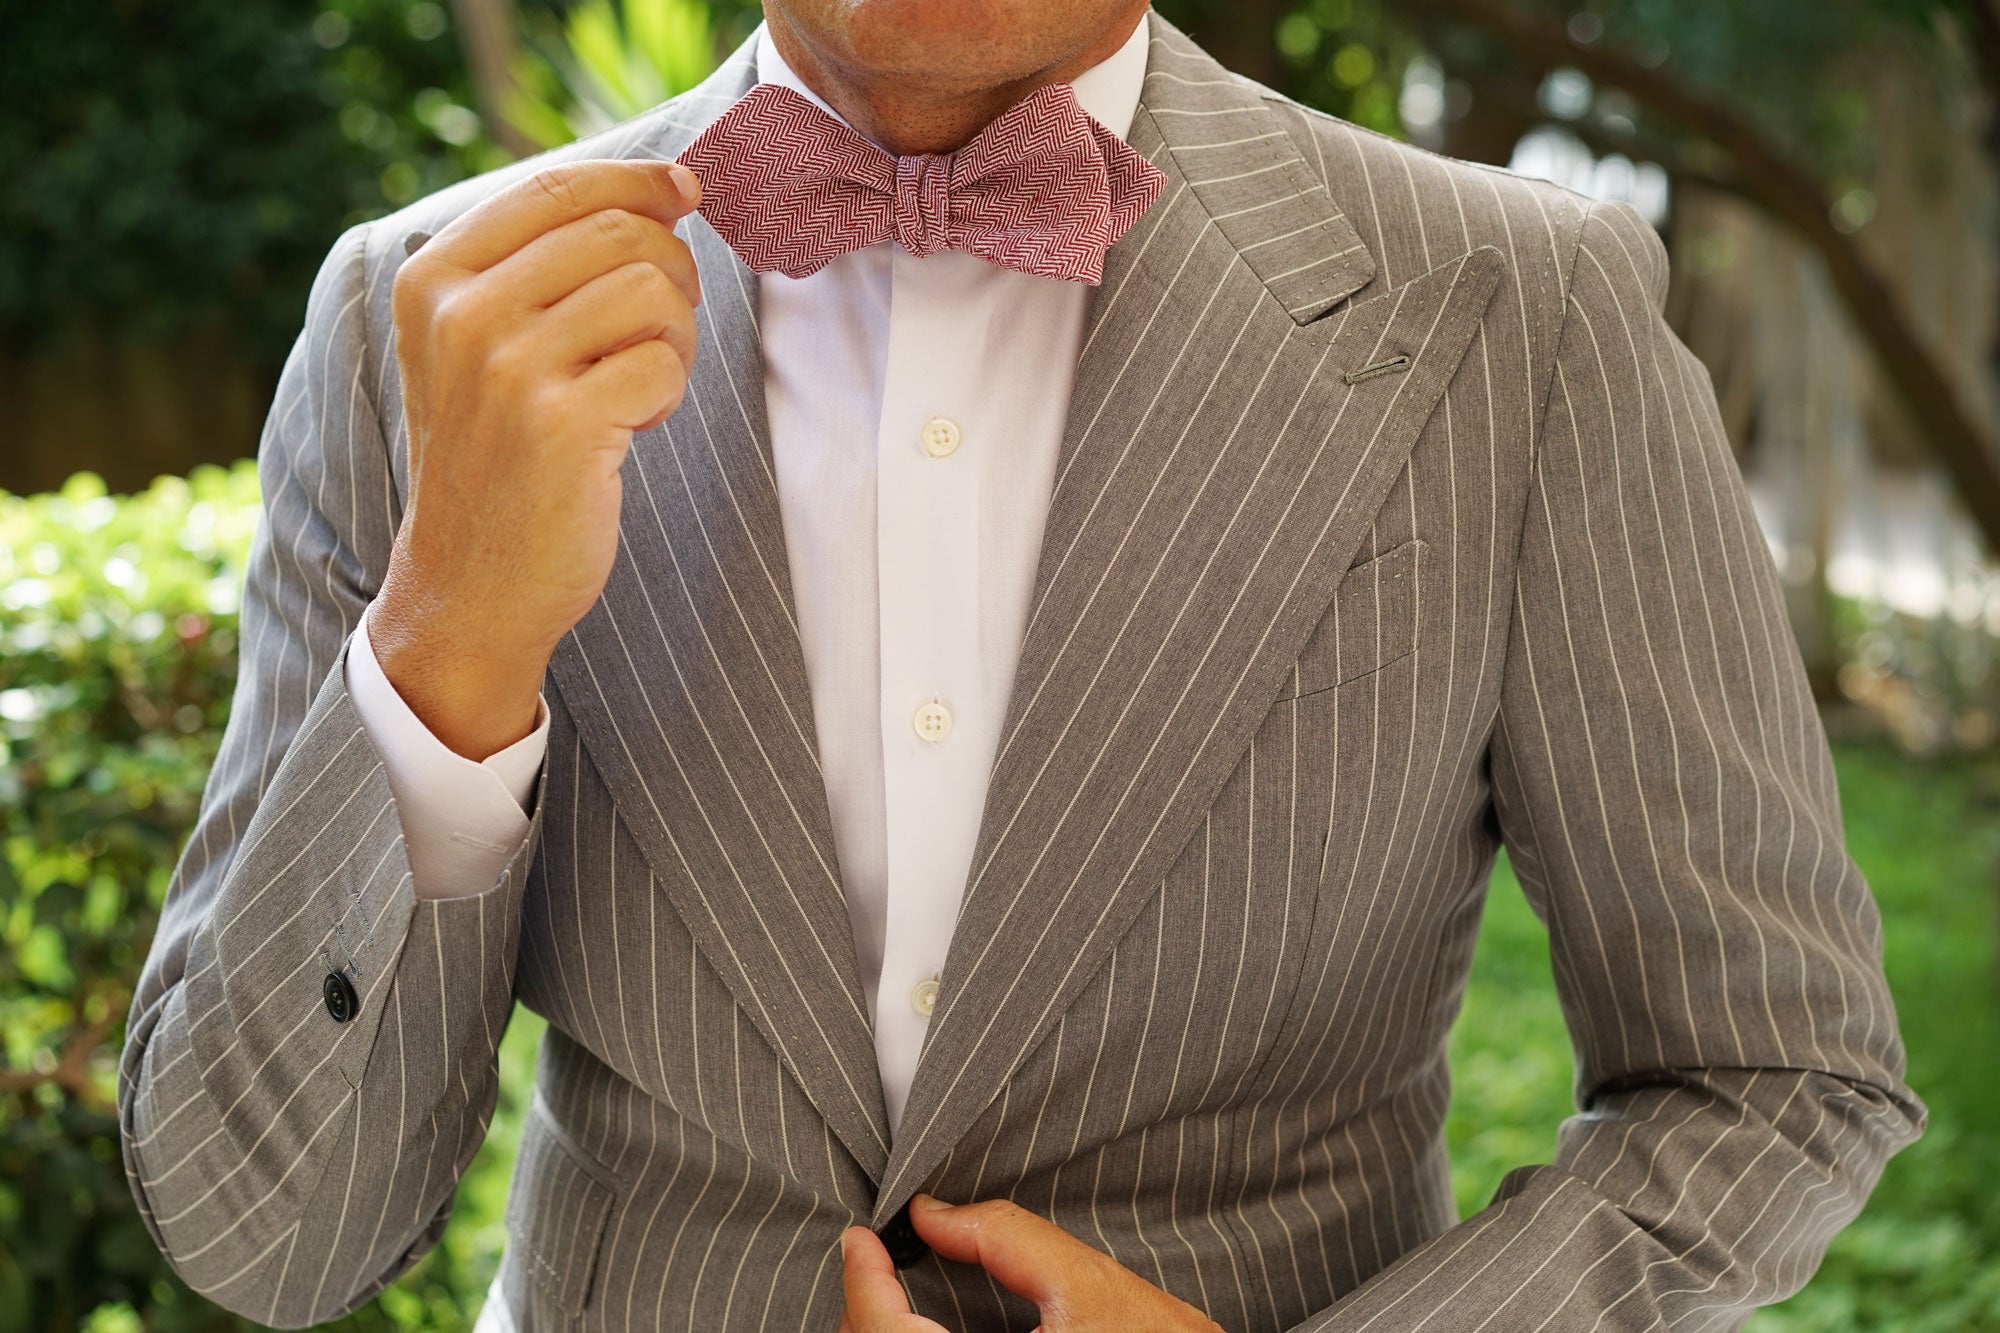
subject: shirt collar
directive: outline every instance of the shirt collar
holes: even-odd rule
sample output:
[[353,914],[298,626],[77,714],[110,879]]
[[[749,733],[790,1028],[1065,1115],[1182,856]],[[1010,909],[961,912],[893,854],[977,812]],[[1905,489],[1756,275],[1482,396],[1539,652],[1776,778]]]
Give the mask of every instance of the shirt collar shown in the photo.
[[[1071,84],[1078,102],[1084,111],[1120,138],[1127,137],[1138,106],[1146,70],[1151,25],[1142,17],[1131,36],[1109,57],[1080,74]],[[844,118],[798,78],[771,40],[766,26],[760,24],[757,34],[756,69],[758,82],[775,84],[792,89],[846,125]]]

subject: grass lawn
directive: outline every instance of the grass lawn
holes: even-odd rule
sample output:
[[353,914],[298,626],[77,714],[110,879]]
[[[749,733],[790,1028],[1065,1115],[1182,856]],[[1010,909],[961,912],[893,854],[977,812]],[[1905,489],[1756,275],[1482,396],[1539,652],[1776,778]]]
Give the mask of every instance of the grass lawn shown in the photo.
[[[1931,1109],[1926,1137],[1893,1159],[1863,1215],[1837,1238],[1819,1274],[1797,1297],[1752,1319],[1751,1333],[1979,1333],[2000,1330],[2000,1024],[2000,970],[1995,967],[1996,903],[2000,903],[2000,807],[1990,781],[1966,766],[1931,765],[1871,745],[1835,746],[1850,848],[1875,891],[1885,922],[1885,957],[1909,1054],[1909,1080]],[[1508,1168],[1550,1159],[1554,1126],[1569,1110],[1570,1049],[1549,974],[1546,937],[1504,862],[1495,877],[1466,1004],[1452,1040],[1456,1089],[1448,1127],[1461,1214],[1482,1208]]]

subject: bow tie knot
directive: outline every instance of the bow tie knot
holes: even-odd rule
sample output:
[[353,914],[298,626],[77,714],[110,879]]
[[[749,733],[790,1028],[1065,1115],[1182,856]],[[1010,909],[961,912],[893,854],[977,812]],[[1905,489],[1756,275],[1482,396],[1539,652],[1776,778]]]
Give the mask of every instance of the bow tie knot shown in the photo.
[[895,238],[911,255],[921,258],[952,247],[951,178],[952,155],[916,154],[896,158],[892,222]]
[[1166,179],[1158,168],[1082,110],[1069,84],[1050,84],[1017,103],[956,152],[891,157],[791,88],[760,83],[697,137],[679,159],[702,181],[702,215],[752,270],[803,278],[843,255],[892,238],[916,258],[956,249],[1023,273],[1094,284],[1101,280],[1105,250],[1132,227],[1160,195]]

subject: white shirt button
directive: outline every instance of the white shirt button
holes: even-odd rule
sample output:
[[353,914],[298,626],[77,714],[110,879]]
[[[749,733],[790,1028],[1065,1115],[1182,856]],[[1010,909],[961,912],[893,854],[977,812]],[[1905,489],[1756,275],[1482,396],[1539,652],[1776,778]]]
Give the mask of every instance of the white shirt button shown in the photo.
[[913,723],[916,732],[922,739],[934,743],[940,742],[949,734],[952,724],[952,714],[942,703],[934,700],[920,706],[914,714]]
[[914,1012],[920,1017],[928,1018],[932,1015],[938,999],[940,987],[938,980],[934,978],[928,978],[919,982],[912,990],[910,1000]]
[[961,443],[962,434],[958,425],[949,419],[942,417],[934,417],[925,423],[920,432],[921,441],[925,450],[931,457],[942,459],[954,453]]

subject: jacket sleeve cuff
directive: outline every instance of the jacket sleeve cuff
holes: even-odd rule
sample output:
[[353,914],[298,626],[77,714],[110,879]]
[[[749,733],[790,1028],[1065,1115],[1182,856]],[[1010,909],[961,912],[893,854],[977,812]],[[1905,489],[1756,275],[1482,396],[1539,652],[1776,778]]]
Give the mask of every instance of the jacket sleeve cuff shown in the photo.
[[346,690],[369,741],[381,761],[394,798],[408,854],[414,896],[423,900],[477,894],[491,888],[520,848],[528,833],[530,803],[546,752],[550,711],[539,697],[536,726],[527,736],[481,762],[454,753],[423,724],[388,680],[372,648],[365,614],[352,636],[346,659]]
[[[464,1111],[463,1087],[489,1093],[494,1048],[509,1008],[521,896],[534,858],[536,822],[485,892],[435,900],[416,900],[385,769],[368,744],[337,660],[248,827],[211,910],[191,938],[185,973],[156,1026],[144,1093],[134,1100],[128,1155],[142,1207],[182,1273],[205,1291],[226,1284],[242,1257],[231,1241],[281,1232],[299,1220],[343,1134],[355,1134],[353,1112],[385,1023],[397,1039],[396,1103],[421,1118]],[[417,1012],[438,1024],[420,1059],[405,1058],[400,1045],[410,1021],[391,992],[406,973]],[[380,1151],[396,1154],[402,1145],[381,1139]]]

